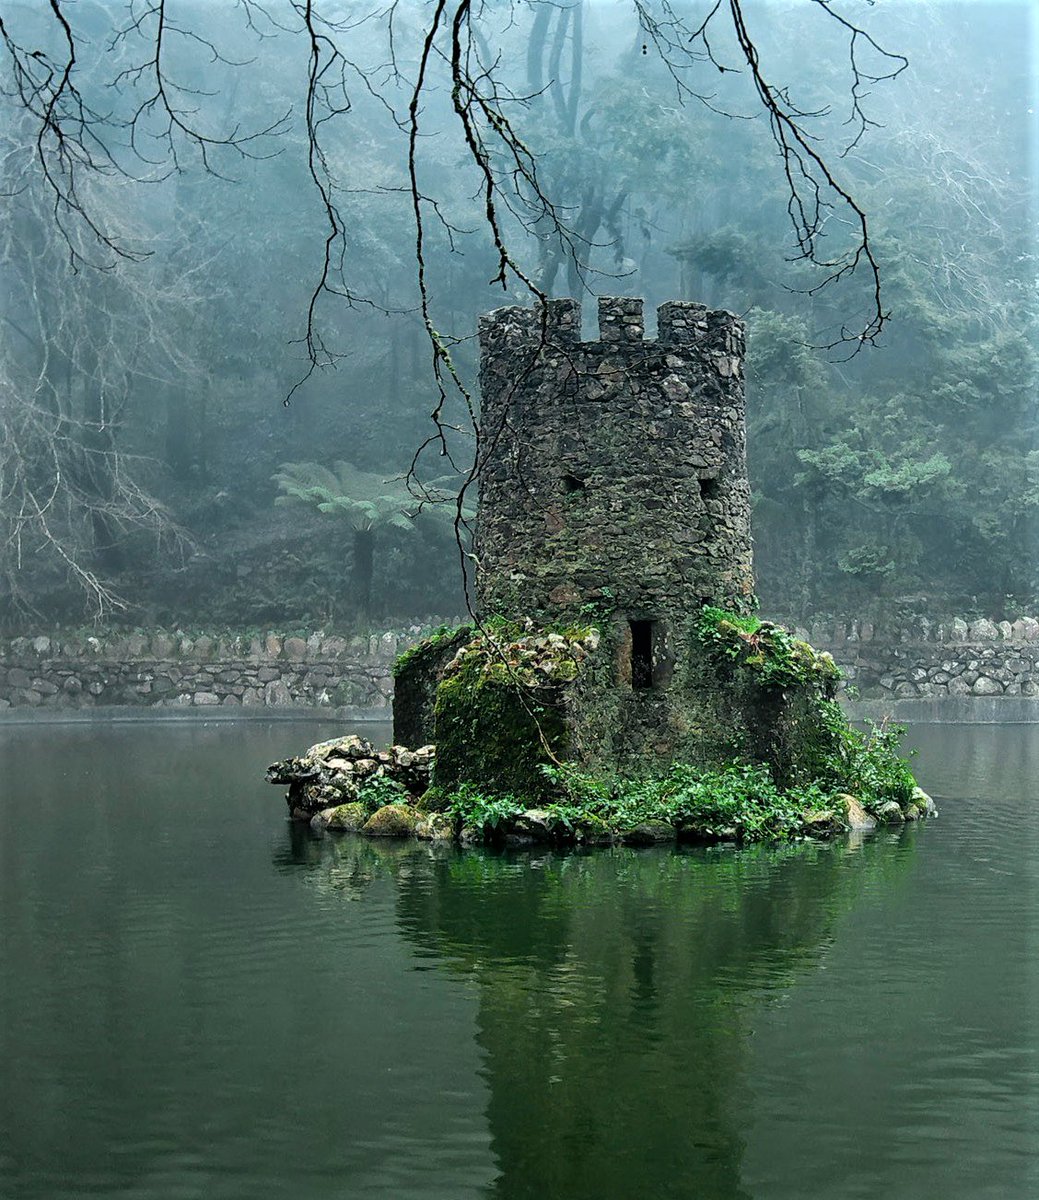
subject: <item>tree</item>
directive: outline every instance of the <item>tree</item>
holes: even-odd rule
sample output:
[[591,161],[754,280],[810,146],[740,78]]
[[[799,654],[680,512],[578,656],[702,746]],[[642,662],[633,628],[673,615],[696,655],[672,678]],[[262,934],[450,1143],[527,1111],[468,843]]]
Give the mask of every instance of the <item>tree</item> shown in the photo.
[[[7,111],[23,113],[22,154],[47,201],[55,242],[73,262],[67,290],[82,293],[92,273],[153,285],[164,236],[159,218],[134,240],[122,226],[137,194],[163,197],[161,213],[199,213],[162,285],[188,271],[192,290],[212,293],[204,320],[172,319],[183,368],[157,370],[166,406],[161,443],[139,375],[122,394],[119,480],[144,480],[180,513],[217,513],[263,509],[265,487],[279,462],[321,460],[332,437],[372,476],[442,474],[444,457],[472,480],[497,431],[480,429],[473,388],[472,316],[503,291],[523,302],[563,286],[687,294],[717,306],[758,307],[760,420],[759,537],[767,573],[780,546],[798,546],[779,586],[824,603],[829,576],[819,557],[864,563],[855,548],[902,537],[909,562],[911,513],[868,505],[808,456],[837,452],[857,427],[879,448],[897,423],[902,449],[917,413],[927,413],[927,434],[952,466],[942,501],[963,534],[971,487],[951,505],[953,483],[970,474],[975,444],[951,451],[955,420],[940,417],[972,378],[982,384],[980,319],[992,336],[1016,302],[1002,283],[1014,254],[993,237],[1013,207],[1007,190],[982,197],[976,181],[994,177],[984,146],[917,129],[876,83],[903,70],[842,7],[810,0],[777,8],[728,1],[693,16],[664,2],[633,3],[627,28],[596,5],[473,6],[461,0],[399,4],[359,22],[316,0],[225,5],[151,0],[83,6],[60,0],[44,5],[4,4],[0,33],[6,52]],[[839,359],[884,334],[885,356],[833,368],[806,348],[827,344]],[[969,552],[974,562],[995,545],[992,482]],[[1027,419],[988,453],[1009,451],[1016,471],[1029,436]],[[903,19],[897,29],[926,55],[940,40]],[[835,300],[833,285],[854,278],[865,281],[859,320],[854,297]],[[139,459],[128,477],[127,447],[165,459],[168,473]],[[918,213],[937,204],[934,242],[926,242]],[[948,340],[963,350],[958,394],[947,349]],[[292,391],[289,414],[272,420],[270,400]],[[933,74],[962,77],[946,47]],[[979,385],[968,407],[980,415],[992,390]],[[287,353],[274,352],[287,328],[300,339]],[[1008,342],[991,342],[1007,363],[1021,362]],[[914,113],[929,112],[928,89],[919,84]],[[182,386],[190,361],[200,381],[196,390]],[[899,329],[886,322],[892,296],[898,301]],[[114,210],[94,203],[104,193],[121,197]],[[967,220],[981,197],[987,221]],[[934,373],[912,357],[924,345]],[[887,300],[880,304],[877,279],[883,265]]]
[[[386,480],[358,469],[346,462],[337,461],[332,470],[315,463],[284,463],[274,479],[282,493],[274,502],[279,505],[305,504],[345,524],[352,534],[351,564],[358,611],[365,621],[371,616],[375,556],[380,534],[392,528],[418,534],[422,527],[423,509],[403,478]],[[427,503],[441,499],[439,489],[452,481],[438,479],[425,487],[424,494]],[[445,513],[445,509],[433,503],[425,511],[425,519]]]
[[[132,389],[161,389],[174,375],[187,385],[198,379],[197,367],[176,339],[184,314],[198,299],[190,274],[161,282],[155,270],[122,256],[103,270],[76,270],[76,261],[89,262],[94,248],[82,226],[62,232],[54,220],[49,191],[25,145],[23,122],[0,137],[0,159],[10,216],[0,229],[0,274],[8,301],[0,327],[0,566],[8,604],[30,605],[32,600],[70,575],[88,595],[98,615],[123,604],[111,581],[123,565],[124,539],[136,529],[162,541],[183,542],[183,536],[143,482],[140,465],[122,443],[124,420]],[[84,182],[81,195],[128,247],[146,244],[152,234],[119,202],[117,179],[94,176]]]
[[[246,127],[225,101],[242,74],[256,84],[265,39],[307,54],[300,104],[310,176],[327,220],[324,253],[308,312],[305,335],[310,368],[335,362],[338,353],[321,336],[318,307],[330,296],[352,305],[375,303],[350,281],[352,232],[342,217],[342,190],[328,148],[332,130],[352,117],[356,92],[376,96],[406,137],[407,185],[415,221],[418,282],[436,371],[451,377],[450,353],[430,319],[424,246],[429,221],[453,224],[422,182],[427,105],[445,83],[450,91],[450,120],[483,201],[484,222],[497,262],[495,281],[543,294],[510,237],[516,226],[534,235],[536,246],[554,238],[575,254],[595,223],[609,218],[599,196],[571,223],[541,183],[539,152],[521,137],[516,118],[533,100],[506,77],[502,58],[520,13],[511,6],[473,8],[471,0],[442,0],[409,9],[398,4],[357,17],[342,17],[313,0],[239,0],[240,26],[225,26],[226,14],[196,4],[171,11],[164,0],[135,0],[128,12],[100,7],[84,17],[66,0],[51,0],[47,13],[30,20],[22,9],[0,22],[8,69],[7,95],[34,121],[37,166],[54,198],[55,220],[77,258],[76,229],[86,229],[111,256],[134,253],[91,207],[84,183],[95,173],[183,170],[189,158],[213,172],[228,160],[277,152],[271,141],[292,128],[291,112],[273,111]],[[856,346],[876,339],[886,320],[865,215],[820,152],[815,127],[823,115],[797,104],[787,86],[770,78],[754,30],[754,15],[741,0],[716,3],[702,20],[686,17],[667,0],[632,0],[643,57],[652,49],[671,81],[675,102],[716,107],[712,76],[741,76],[767,120],[788,190],[787,208],[798,257],[818,268],[817,292],[864,269],[870,278],[862,326],[842,329],[835,341]],[[584,6],[534,3],[528,38],[529,85],[548,92],[565,136],[579,133]],[[856,146],[872,124],[864,105],[872,86],[901,74],[907,60],[885,50],[869,32],[826,0],[813,0],[800,7],[839,35],[849,83],[849,145]],[[101,63],[86,58],[98,46],[114,52],[115,106],[101,106],[97,86]],[[354,52],[358,27],[382,27],[385,58],[366,61]],[[846,214],[853,232],[842,246],[824,229],[835,209]],[[207,60],[212,85],[199,86],[198,59]],[[569,41],[569,79],[561,79]],[[206,103],[213,91],[224,105]]]

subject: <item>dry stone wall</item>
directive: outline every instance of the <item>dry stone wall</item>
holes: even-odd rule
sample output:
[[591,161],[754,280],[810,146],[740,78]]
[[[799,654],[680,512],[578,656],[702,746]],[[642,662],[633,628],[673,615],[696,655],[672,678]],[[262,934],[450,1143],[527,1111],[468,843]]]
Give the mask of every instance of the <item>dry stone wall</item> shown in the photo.
[[22,637],[0,642],[0,708],[82,709],[112,706],[213,709],[356,708],[385,713],[392,695],[392,665],[397,655],[421,639],[424,630],[416,627],[402,632],[390,631],[369,637],[342,637],[316,632],[305,637],[274,632],[253,636],[155,632],[97,636],[79,633]]
[[[350,638],[316,632],[305,637],[276,633],[254,636],[155,632],[124,635],[48,634],[0,641],[0,708],[79,709],[109,707],[273,710],[350,708],[385,717],[393,692],[392,664],[397,655],[420,641],[427,630],[414,625],[408,629]],[[1039,619],[1024,617],[1013,622],[982,620],[920,621],[895,628],[877,628],[869,622],[817,621],[796,628],[820,650],[828,650],[845,672],[847,684],[866,700],[931,701],[1039,697]]]
[[863,699],[940,699],[946,697],[1039,697],[1039,620],[1025,616],[1013,622],[956,618],[934,622],[925,618],[896,628],[877,629],[869,622],[816,622],[798,631],[819,649],[828,650],[845,673],[846,687],[854,688]]

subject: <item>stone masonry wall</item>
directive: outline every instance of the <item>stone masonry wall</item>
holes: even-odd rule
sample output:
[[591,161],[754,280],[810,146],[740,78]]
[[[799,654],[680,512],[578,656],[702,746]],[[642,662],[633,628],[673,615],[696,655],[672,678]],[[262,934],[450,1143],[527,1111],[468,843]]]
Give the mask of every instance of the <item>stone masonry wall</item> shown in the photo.
[[937,622],[924,619],[892,629],[877,629],[869,622],[817,622],[797,631],[819,649],[829,651],[846,675],[846,687],[855,689],[863,699],[890,698],[905,700],[959,697],[1039,696],[1039,620],[1026,616],[1013,622],[955,618]]
[[599,300],[599,341],[581,341],[580,305],[574,300],[550,301],[546,309],[507,307],[481,317],[481,469],[477,538],[479,599],[484,610],[512,617],[577,615],[589,606],[633,618],[687,618],[706,600],[727,605],[751,592],[750,496],[746,470],[743,377],[744,330],[739,317],[694,303],[672,302],[659,307],[657,340],[644,340],[643,301],[605,296]]
[[268,633],[262,636],[217,635],[158,632],[95,636],[63,633],[0,641],[0,708],[82,709],[100,706],[223,709],[336,708],[387,709],[392,695],[392,665],[397,655],[420,639],[424,632],[417,627],[405,631],[350,638],[314,633],[306,637]]
[[[384,716],[393,692],[392,665],[396,655],[421,640],[424,630],[417,627],[351,639],[317,632],[305,637],[269,633],[262,636],[173,634],[165,632],[96,636],[62,633],[0,641],[0,708],[83,709],[104,706],[253,710],[353,707]],[[1026,616],[1012,623],[986,620],[921,621],[891,629],[876,629],[871,623],[822,621],[797,628],[799,635],[832,654],[847,676],[847,683],[864,699],[933,700],[945,697],[1039,697],[1039,620]]]

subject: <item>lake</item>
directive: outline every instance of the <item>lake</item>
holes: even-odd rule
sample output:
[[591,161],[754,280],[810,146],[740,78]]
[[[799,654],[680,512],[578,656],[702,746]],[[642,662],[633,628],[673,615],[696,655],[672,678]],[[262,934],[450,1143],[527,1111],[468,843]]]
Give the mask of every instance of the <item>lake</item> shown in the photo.
[[286,823],[281,791],[262,782],[265,765],[343,730],[310,722],[0,725],[0,1196],[10,1200],[96,1196],[157,1200],[300,1198],[623,1200],[636,1197],[1002,1200],[1039,1196],[1039,726],[922,726],[913,731],[918,776],[940,805],[938,821],[857,841],[770,848],[492,852],[317,835]]

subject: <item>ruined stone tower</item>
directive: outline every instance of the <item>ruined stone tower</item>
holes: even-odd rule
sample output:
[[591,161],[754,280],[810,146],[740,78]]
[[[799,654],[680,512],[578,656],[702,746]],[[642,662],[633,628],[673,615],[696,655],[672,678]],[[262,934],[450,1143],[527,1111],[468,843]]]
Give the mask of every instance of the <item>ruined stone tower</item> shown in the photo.
[[682,630],[706,602],[729,608],[752,591],[749,487],[746,472],[743,372],[744,330],[738,317],[693,303],[671,301],[658,309],[658,338],[645,340],[641,299],[600,298],[598,341],[580,341],[580,305],[571,299],[549,302],[547,310],[504,307],[481,318],[482,461],[478,531],[478,597],[482,612],[542,619],[578,618],[591,612],[616,622],[623,661],[636,688],[664,684],[681,652]]
[[580,308],[572,299],[550,302],[545,309],[503,308],[484,316],[480,326],[482,396],[477,589],[482,618],[501,615],[506,624],[436,636],[420,647],[396,673],[395,736],[411,744],[436,741],[435,786],[449,788],[469,782],[494,794],[540,795],[547,788],[540,766],[566,760],[594,770],[642,771],[650,763],[679,762],[718,770],[733,762],[767,763],[779,783],[795,779],[825,736],[819,699],[832,693],[834,671],[805,645],[786,647],[802,674],[757,671],[766,661],[751,632],[704,612],[704,605],[739,609],[752,591],[749,487],[746,472],[743,373],[744,330],[737,316],[677,301],[659,307],[657,339],[645,339],[641,300],[605,297],[599,301],[599,340],[580,341]]

